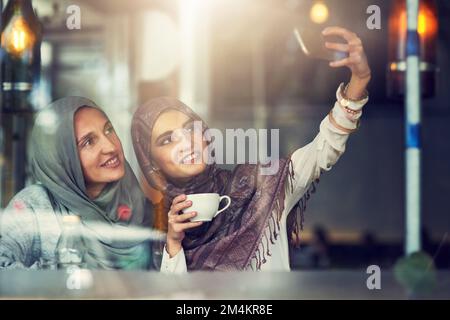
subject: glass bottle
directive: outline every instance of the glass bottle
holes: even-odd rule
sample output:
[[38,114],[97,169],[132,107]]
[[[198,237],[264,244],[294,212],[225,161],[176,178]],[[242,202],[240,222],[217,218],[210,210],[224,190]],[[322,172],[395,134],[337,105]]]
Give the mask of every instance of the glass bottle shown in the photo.
[[79,217],[74,215],[69,215],[62,218],[62,232],[55,251],[55,256],[58,269],[68,269],[73,267],[84,268],[86,250],[83,242],[82,227],[81,221]]

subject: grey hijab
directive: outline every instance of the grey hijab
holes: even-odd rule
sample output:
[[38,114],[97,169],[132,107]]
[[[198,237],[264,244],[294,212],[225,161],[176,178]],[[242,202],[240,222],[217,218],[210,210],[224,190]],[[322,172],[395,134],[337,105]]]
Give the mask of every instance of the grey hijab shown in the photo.
[[[125,175],[122,179],[108,184],[97,198],[91,200],[87,195],[74,132],[74,116],[77,110],[83,107],[91,107],[103,112],[94,102],[82,97],[68,97],[56,101],[40,112],[36,119],[31,138],[30,153],[31,170],[34,178],[46,188],[55,211],[58,215],[74,214],[80,217],[84,227],[83,243],[87,252],[86,260],[88,267],[112,269],[135,269],[146,268],[150,259],[150,253],[146,248],[145,239],[125,236],[120,239],[115,235],[133,234],[133,227],[150,227],[152,214],[151,207],[140,189],[139,184],[128,163],[126,162]],[[123,219],[121,211],[125,211],[127,218]]]

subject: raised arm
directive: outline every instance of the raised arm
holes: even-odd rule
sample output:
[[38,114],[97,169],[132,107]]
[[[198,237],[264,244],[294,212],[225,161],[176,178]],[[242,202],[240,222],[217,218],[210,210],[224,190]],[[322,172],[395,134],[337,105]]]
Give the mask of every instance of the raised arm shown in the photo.
[[351,79],[346,87],[341,83],[336,93],[336,102],[333,108],[320,124],[320,131],[312,142],[294,152],[291,158],[293,163],[294,177],[293,192],[286,195],[285,205],[288,212],[303,195],[309,187],[312,182],[318,178],[322,172],[330,170],[344,152],[349,135],[357,129],[363,106],[367,103],[368,99],[366,88],[371,78],[371,71],[361,41],[355,33],[339,27],[330,27],[323,30],[323,35],[328,36],[335,35],[343,37],[348,43],[344,44],[326,42],[326,47],[333,50],[348,52],[348,58],[329,63],[331,68],[348,67],[351,71]]

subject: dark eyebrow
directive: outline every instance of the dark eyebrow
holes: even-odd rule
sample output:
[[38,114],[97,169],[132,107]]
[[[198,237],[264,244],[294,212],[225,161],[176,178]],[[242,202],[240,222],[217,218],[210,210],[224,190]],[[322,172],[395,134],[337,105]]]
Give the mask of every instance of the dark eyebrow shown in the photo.
[[[169,130],[159,135],[157,139],[156,137],[156,143],[158,144],[163,141],[160,141],[164,139],[168,136],[170,137],[172,135],[173,131],[173,130]],[[189,118],[184,122],[182,126],[183,128],[188,124],[195,121],[195,119],[191,118]]]
[[82,137],[77,141],[77,145],[78,145],[82,142],[85,141],[85,140],[93,135],[93,132],[90,132],[88,133]]
[[169,136],[169,138],[172,134],[173,132],[174,131],[171,130],[167,131],[158,136],[157,140],[156,138],[156,143],[159,144],[163,141],[162,140]]
[[104,126],[104,130],[107,126],[111,125],[112,126],[111,122],[109,120],[107,121],[106,122]]
[[[165,139],[167,136],[171,136],[173,132],[173,130],[169,130],[165,132],[158,136],[157,140],[156,138],[156,142],[158,145],[161,141],[162,142],[161,140]],[[184,122],[182,126],[183,128],[188,124],[192,122],[194,122],[194,120],[193,118],[189,118],[188,120]]]
[[[81,142],[85,141],[85,140],[93,135],[93,132],[90,132],[88,133],[83,136],[77,141],[77,145],[79,145]],[[106,123],[105,123],[103,128],[105,129],[107,126],[112,125],[110,121],[108,120],[107,119]]]

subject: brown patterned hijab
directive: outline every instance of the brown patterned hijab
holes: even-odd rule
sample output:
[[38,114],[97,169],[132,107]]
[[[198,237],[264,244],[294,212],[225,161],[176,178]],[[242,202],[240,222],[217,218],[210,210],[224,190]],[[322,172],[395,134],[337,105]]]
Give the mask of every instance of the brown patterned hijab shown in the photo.
[[[235,270],[258,269],[266,262],[266,257],[271,255],[270,250],[280,233],[280,222],[284,206],[285,193],[288,187],[292,188],[293,170],[290,159],[279,159],[278,172],[272,175],[260,175],[261,165],[244,164],[236,166],[233,171],[221,169],[214,164],[208,165],[204,171],[182,186],[173,183],[162,172],[153,170],[150,149],[150,143],[153,126],[160,115],[169,110],[177,110],[184,113],[193,119],[203,121],[200,117],[179,100],[168,97],[161,97],[150,101],[135,112],[132,123],[132,137],[134,149],[143,174],[150,185],[163,193],[166,212],[168,212],[173,198],[180,194],[207,193],[217,193],[230,196],[232,200],[230,207],[212,221],[186,233],[183,243],[188,270]],[[288,215],[288,235],[298,234],[302,226],[305,203],[309,195],[309,191]]]

